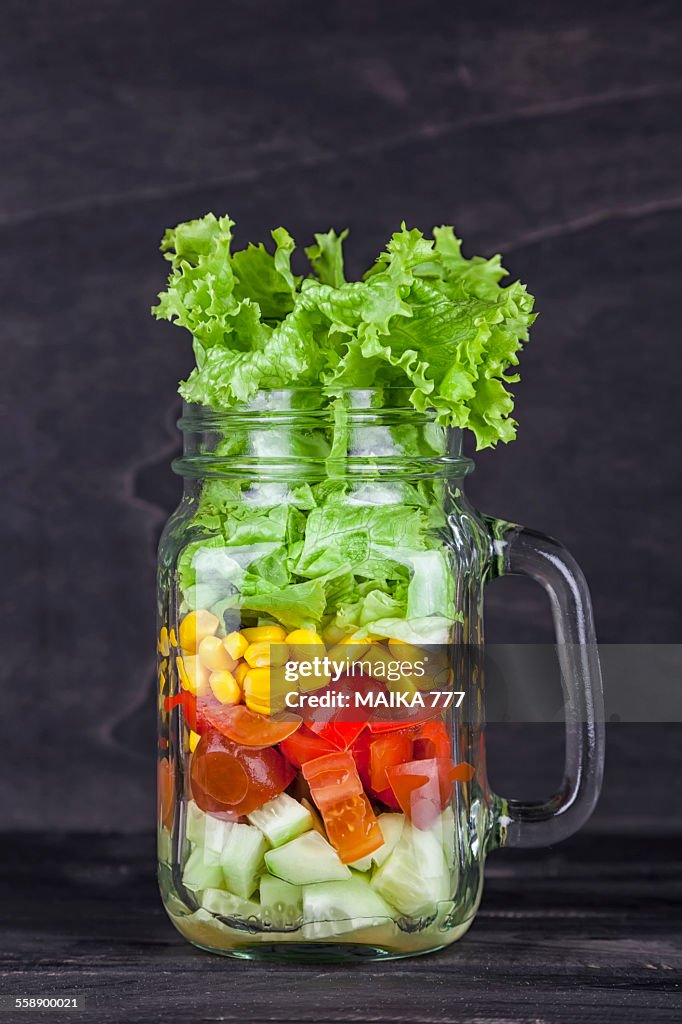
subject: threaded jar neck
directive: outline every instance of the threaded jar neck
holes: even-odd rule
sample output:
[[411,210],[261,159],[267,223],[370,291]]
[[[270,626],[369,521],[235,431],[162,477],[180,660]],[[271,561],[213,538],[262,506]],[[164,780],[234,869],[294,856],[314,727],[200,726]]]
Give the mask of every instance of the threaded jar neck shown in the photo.
[[418,410],[409,402],[410,388],[351,389],[328,395],[320,387],[259,391],[252,399],[228,410],[185,404],[178,425],[184,436],[183,456],[172,463],[175,473],[191,478],[212,477],[318,481],[326,477],[423,479],[436,477],[463,478],[474,468],[471,460],[462,455],[462,431],[437,424],[435,410]]

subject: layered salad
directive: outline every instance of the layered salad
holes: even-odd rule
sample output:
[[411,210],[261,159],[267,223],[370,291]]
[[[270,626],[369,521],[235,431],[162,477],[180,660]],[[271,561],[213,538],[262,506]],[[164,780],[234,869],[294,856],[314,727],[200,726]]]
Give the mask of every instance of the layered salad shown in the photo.
[[514,438],[510,384],[533,317],[533,299],[518,281],[503,288],[501,259],[465,258],[452,227],[433,228],[432,238],[402,226],[360,281],[346,281],[343,254],[346,232],[317,234],[299,274],[292,239],[283,227],[272,232],[272,244],[234,250],[231,219],[210,215],[168,231],[161,244],[171,272],[154,314],[189,331],[197,364],[179,390],[187,404],[183,418],[200,440],[183,463],[193,483],[162,539],[159,602],[159,823],[162,890],[172,919],[197,944],[226,951],[260,942],[363,943],[393,953],[437,947],[459,935],[475,909],[479,873],[466,867],[476,856],[477,752],[457,713],[467,686],[455,673],[451,647],[465,622],[457,587],[458,564],[448,521],[448,484],[438,466],[448,453],[448,428],[467,428],[481,448]]

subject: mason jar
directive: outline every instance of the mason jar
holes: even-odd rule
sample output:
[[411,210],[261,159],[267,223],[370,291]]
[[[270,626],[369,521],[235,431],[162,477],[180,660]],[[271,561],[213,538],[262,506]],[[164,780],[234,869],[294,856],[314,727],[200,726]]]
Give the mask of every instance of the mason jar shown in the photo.
[[[409,389],[355,389],[329,396],[316,388],[264,391],[230,412],[186,405],[179,422],[185,449],[173,468],[184,478],[184,495],[160,539],[158,583],[159,785],[158,841],[160,889],[172,923],[191,943],[214,952],[247,958],[378,959],[418,954],[442,948],[465,935],[481,900],[485,857],[495,847],[553,843],[577,830],[594,808],[601,784],[603,757],[601,687],[590,601],[583,574],[561,544],[539,533],[477,513],[463,491],[473,461],[463,455],[461,431],[440,426],[433,411],[417,411],[408,401]],[[528,575],[542,585],[550,597],[565,690],[566,754],[564,780],[557,794],[541,804],[514,801],[492,793],[486,775],[483,597],[486,582],[507,572]]]

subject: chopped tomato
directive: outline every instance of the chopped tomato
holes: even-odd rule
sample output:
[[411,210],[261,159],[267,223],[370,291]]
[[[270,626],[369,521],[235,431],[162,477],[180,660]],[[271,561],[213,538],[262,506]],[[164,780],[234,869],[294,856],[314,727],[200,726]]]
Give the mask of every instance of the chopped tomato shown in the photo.
[[205,710],[214,702],[217,706],[219,702],[204,697],[198,698],[188,691],[183,689],[180,693],[164,698],[164,711],[168,712],[180,705],[183,710],[184,719],[189,729],[198,733],[204,733],[209,725]]
[[287,721],[277,720],[253,711],[241,704],[232,705],[217,703],[208,706],[205,711],[206,717],[211,726],[235,743],[252,748],[261,748],[274,746],[291,736],[301,725],[301,720],[297,718]]
[[328,742],[336,749],[347,750],[365,728],[365,721],[349,721],[331,720],[324,722],[314,722],[308,723],[309,729],[318,736]]
[[383,837],[378,822],[365,793],[352,754],[339,751],[304,763],[302,770],[314,801],[322,815],[329,840],[344,863],[350,863],[373,852],[383,844]]
[[416,827],[422,830],[427,830],[432,826],[451,799],[455,781],[470,781],[474,773],[473,767],[465,762],[455,766],[451,759],[439,757],[409,762],[387,768],[386,773],[391,787],[402,810]]
[[158,761],[157,772],[157,795],[159,820],[170,832],[173,828],[175,800],[175,774],[173,762],[167,757],[163,757]]
[[333,743],[311,731],[306,725],[302,725],[293,735],[280,742],[279,749],[290,763],[299,769],[306,762],[333,752],[337,749]]
[[411,761],[412,755],[412,735],[408,732],[392,732],[372,738],[370,745],[370,779],[372,791],[380,792],[390,787],[386,771],[388,767]]
[[193,796],[199,806],[206,811],[220,810],[233,812],[238,815],[247,814],[282,792],[293,780],[295,772],[292,766],[271,747],[260,749],[235,744],[217,730],[210,729],[202,735],[192,757],[190,781]]
[[390,787],[378,792],[372,788],[370,770],[370,745],[373,737],[371,733],[364,731],[356,740],[351,749],[357,770],[366,792],[372,797],[379,800],[393,810],[400,811],[400,806],[397,801],[395,795]]
[[421,725],[414,735],[414,760],[437,758],[451,758],[451,745],[447,730],[442,721],[430,721]]

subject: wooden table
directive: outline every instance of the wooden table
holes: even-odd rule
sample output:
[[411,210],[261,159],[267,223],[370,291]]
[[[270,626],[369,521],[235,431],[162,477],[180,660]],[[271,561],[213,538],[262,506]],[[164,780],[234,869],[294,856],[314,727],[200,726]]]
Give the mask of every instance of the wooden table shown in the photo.
[[[682,1021],[682,842],[676,837],[585,834],[550,851],[501,851],[490,858],[482,909],[469,935],[447,951],[419,958],[352,967],[266,964],[225,959],[195,950],[176,933],[165,916],[156,891],[153,839],[147,835],[21,835],[6,835],[0,869],[0,902],[3,924],[1,993],[15,995],[82,994],[87,1002],[83,1013],[59,1012],[58,1020],[170,1022],[230,1021],[241,1022],[457,1022],[463,1024],[634,1022]],[[53,1020],[54,1014],[30,1011],[0,1015],[0,1021]]]

